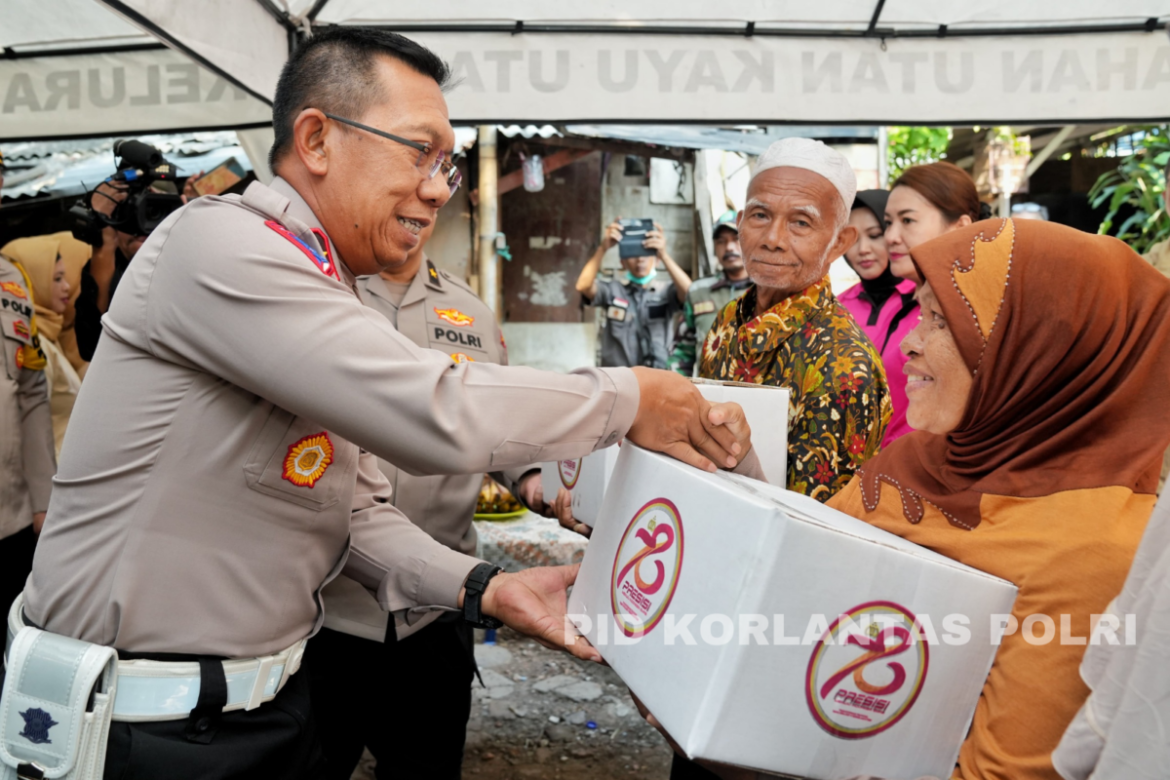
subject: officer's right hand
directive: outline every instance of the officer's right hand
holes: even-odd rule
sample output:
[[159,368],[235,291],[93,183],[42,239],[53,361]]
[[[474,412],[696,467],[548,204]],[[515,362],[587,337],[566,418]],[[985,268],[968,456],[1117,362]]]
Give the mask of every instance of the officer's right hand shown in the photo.
[[633,370],[640,387],[639,409],[627,435],[632,442],[646,449],[662,452],[697,468],[713,472],[719,467],[732,469],[750,449],[750,431],[740,407],[732,403],[712,405],[701,394],[693,383],[675,372],[634,366]]
[[498,619],[511,628],[534,638],[542,644],[553,649],[563,649],[584,660],[601,662],[601,656],[589,642],[578,634],[567,618],[567,589],[575,582],[580,564],[567,566],[539,567],[522,570],[514,573],[502,572],[491,579],[481,599],[481,612]]
[[617,245],[621,240],[623,233],[622,229],[619,223],[620,217],[606,227],[602,242],[602,247],[607,250]]

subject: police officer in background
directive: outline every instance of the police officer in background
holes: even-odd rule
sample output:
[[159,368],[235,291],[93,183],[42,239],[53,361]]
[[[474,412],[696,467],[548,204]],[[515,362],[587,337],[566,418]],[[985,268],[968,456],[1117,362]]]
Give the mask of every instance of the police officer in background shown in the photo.
[[[623,438],[707,469],[734,465],[750,446],[742,413],[735,405],[710,406],[681,376],[647,369],[582,369],[569,375],[452,359],[449,353],[419,348],[358,298],[354,279],[403,262],[460,182],[448,155],[455,141],[442,91],[449,69],[429,50],[389,31],[337,26],[302,43],[283,68],[274,99],[273,185],[252,184],[243,196],[201,197],[170,215],[137,251],[103,320],[104,330],[75,408],[24,602],[9,614],[19,658],[38,670],[29,676],[10,665],[3,706],[12,714],[34,695],[40,705],[22,710],[28,729],[0,734],[10,754],[46,756],[49,744],[65,745],[85,716],[86,698],[48,701],[45,690],[68,690],[93,645],[117,648],[122,658],[105,763],[107,777],[295,779],[319,777],[322,762],[306,675],[297,674],[305,642],[324,621],[319,590],[342,572],[365,587],[398,624],[414,625],[428,612],[458,612],[474,625],[507,625],[590,661],[601,658],[565,621],[566,589],[577,575],[575,566],[505,572],[432,540],[392,505],[391,485],[378,469],[378,456],[410,473],[476,473],[580,456]],[[51,659],[35,658],[41,645],[57,648]]]
[[[606,228],[601,244],[583,268],[576,283],[576,288],[588,305],[605,309],[605,319],[601,334],[601,365],[605,367],[628,366],[667,368],[674,325],[674,318],[686,297],[691,280],[668,253],[662,227],[656,223],[655,228],[647,233],[642,245],[648,250],[644,256],[622,258],[623,274],[612,278],[598,278],[601,263],[606,252],[621,241],[623,231],[618,219]],[[662,263],[669,276],[668,280],[659,278],[656,265]]]
[[735,210],[729,210],[718,219],[713,230],[714,252],[721,269],[720,274],[695,281],[689,288],[670,361],[670,368],[685,376],[693,376],[701,346],[717,315],[729,302],[738,298],[751,283],[742,256]]
[[[0,358],[5,362],[0,377],[0,609],[6,610],[20,592],[31,569],[36,542],[48,506],[53,477],[56,470],[51,415],[44,372],[45,358],[37,337],[31,286],[21,267],[0,254]],[[3,186],[4,160],[0,154],[0,190]]]
[[[378,778],[460,778],[474,667],[472,627],[457,613],[432,613],[411,626],[394,627],[374,597],[356,581],[341,575],[324,589],[325,621],[323,630],[310,642],[307,657],[311,672],[312,694],[331,780],[348,780],[367,746],[376,759]],[[421,347],[440,350],[458,362],[508,363],[505,343],[493,313],[462,280],[436,268],[423,249],[435,227],[433,222],[420,232],[420,245],[403,262],[356,282],[362,302],[384,315],[402,335]],[[431,536],[451,549],[474,556],[477,538],[473,522],[482,475],[414,476],[379,458],[378,467],[391,483],[393,504]],[[535,511],[545,511],[538,466],[523,466],[492,475]],[[428,718],[402,702],[426,700]]]

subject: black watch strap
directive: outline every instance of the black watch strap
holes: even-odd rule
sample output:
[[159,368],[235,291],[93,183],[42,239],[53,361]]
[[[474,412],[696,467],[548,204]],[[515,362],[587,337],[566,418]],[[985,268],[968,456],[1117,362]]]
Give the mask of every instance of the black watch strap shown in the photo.
[[470,572],[465,582],[465,591],[463,609],[463,618],[474,627],[488,629],[500,628],[504,624],[497,619],[483,614],[481,607],[482,596],[487,587],[488,582],[495,576],[502,571],[501,567],[486,562],[478,565]]

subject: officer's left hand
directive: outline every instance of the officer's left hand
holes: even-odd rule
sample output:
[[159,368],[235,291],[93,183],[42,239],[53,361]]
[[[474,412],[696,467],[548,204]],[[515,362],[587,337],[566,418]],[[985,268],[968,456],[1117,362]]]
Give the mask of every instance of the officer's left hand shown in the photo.
[[553,649],[563,649],[584,660],[601,662],[601,655],[588,641],[578,634],[567,618],[567,588],[575,582],[579,564],[569,566],[537,567],[513,573],[503,572],[491,579],[481,599],[481,612],[498,619],[511,628],[534,638],[542,644]]

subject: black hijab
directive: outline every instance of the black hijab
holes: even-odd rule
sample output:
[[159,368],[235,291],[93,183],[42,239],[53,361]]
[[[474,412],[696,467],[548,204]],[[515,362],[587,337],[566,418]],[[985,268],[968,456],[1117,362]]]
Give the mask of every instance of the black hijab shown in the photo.
[[[897,292],[896,287],[902,280],[891,273],[889,262],[880,276],[871,280],[861,279],[863,290],[863,298],[869,302],[872,308],[872,318],[876,324],[876,316],[887,300]],[[879,224],[884,227],[885,223],[884,215],[889,192],[880,189],[857,191],[852,209],[867,208],[874,214]]]

